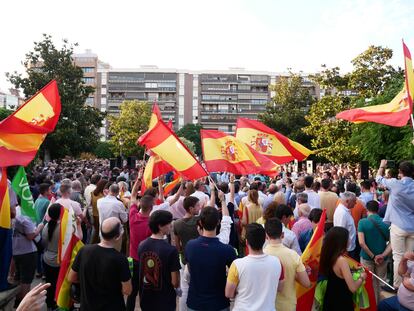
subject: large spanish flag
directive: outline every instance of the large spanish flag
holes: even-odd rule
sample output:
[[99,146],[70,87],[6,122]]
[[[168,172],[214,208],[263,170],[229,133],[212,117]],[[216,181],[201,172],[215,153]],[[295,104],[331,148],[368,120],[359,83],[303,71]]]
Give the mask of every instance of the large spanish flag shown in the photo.
[[311,270],[309,277],[312,285],[310,288],[306,288],[301,285],[297,282],[296,285],[297,305],[296,310],[307,311],[311,311],[314,300],[315,289],[318,278],[319,268],[319,264],[321,251],[324,235],[325,224],[326,218],[326,209],[324,209],[319,222],[308,245],[300,258],[305,266],[309,266]]
[[410,109],[410,113],[411,115],[413,111],[413,107],[414,85],[414,74],[413,70],[411,54],[408,48],[403,41],[403,51],[404,55],[405,71],[405,86],[407,91],[408,99]]
[[237,118],[236,138],[245,143],[261,154],[267,157],[277,164],[281,164],[296,160],[301,161],[307,158],[312,152],[308,149],[300,144],[291,140],[283,135],[268,127],[259,121],[243,118]]
[[69,310],[72,304],[70,293],[71,284],[67,278],[69,272],[76,256],[79,251],[84,245],[80,239],[74,234],[73,234],[71,238],[67,249],[63,259],[61,263],[58,277],[56,286],[55,299],[59,308],[62,310]]
[[152,113],[150,118],[149,129],[147,130],[151,130],[156,125],[159,120],[163,120],[162,119],[161,113],[159,107],[156,103],[154,103],[152,109]]
[[60,98],[56,81],[53,80],[32,97],[23,105],[11,115],[0,122],[0,167],[19,165],[26,166],[32,161],[45,138],[47,134],[53,131],[58,121],[61,109]]
[[189,179],[198,179],[209,175],[188,149],[168,126],[160,119],[153,128],[139,137],[138,142],[140,145],[144,145],[168,164],[181,175]]
[[410,108],[408,96],[405,87],[404,89],[398,93],[390,103],[378,105],[357,108],[344,111],[337,114],[335,118],[346,120],[350,122],[356,123],[371,122],[383,124],[391,126],[400,127],[405,126],[410,118]]
[[7,171],[5,167],[1,167],[0,188],[0,227],[7,229],[11,229],[10,203],[8,184],[7,175]]
[[277,174],[279,166],[269,159],[254,150],[246,144],[235,137],[216,130],[201,130],[201,137],[204,162],[209,172],[220,172],[224,171],[242,175],[255,173],[259,173],[273,175]]

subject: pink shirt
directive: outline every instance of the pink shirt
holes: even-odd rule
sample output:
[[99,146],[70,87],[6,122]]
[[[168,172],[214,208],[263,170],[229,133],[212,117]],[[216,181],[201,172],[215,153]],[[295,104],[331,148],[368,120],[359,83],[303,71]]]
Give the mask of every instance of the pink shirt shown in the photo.
[[141,214],[138,210],[136,204],[132,204],[130,208],[129,216],[130,234],[130,255],[134,260],[139,261],[138,248],[139,244],[144,240],[150,236],[151,236],[151,232],[148,225],[149,217]]
[[298,239],[301,233],[313,228],[312,225],[311,221],[306,217],[302,216],[296,221],[291,230],[293,231]]

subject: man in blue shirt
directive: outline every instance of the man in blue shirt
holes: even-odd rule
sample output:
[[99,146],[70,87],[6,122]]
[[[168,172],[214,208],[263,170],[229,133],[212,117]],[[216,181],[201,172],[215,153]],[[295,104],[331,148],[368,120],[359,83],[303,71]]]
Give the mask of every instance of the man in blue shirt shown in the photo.
[[401,278],[398,274],[398,266],[405,252],[410,251],[414,249],[414,182],[413,178],[414,170],[414,165],[407,161],[401,162],[399,166],[399,173],[401,179],[392,178],[388,179],[384,178],[384,172],[387,164],[387,160],[382,160],[377,175],[377,182],[390,190],[390,196],[384,220],[387,223],[391,223],[390,240],[392,245],[394,264],[394,287],[398,288],[401,283]]
[[214,207],[204,207],[200,215],[200,226],[202,231],[201,236],[188,242],[185,249],[185,255],[189,270],[190,276],[190,280],[187,303],[188,310],[207,311],[218,311],[229,310],[230,302],[225,296],[226,274],[226,267],[230,267],[231,263],[236,259],[236,254],[233,248],[220,242],[216,235],[216,229],[220,221],[219,212]]

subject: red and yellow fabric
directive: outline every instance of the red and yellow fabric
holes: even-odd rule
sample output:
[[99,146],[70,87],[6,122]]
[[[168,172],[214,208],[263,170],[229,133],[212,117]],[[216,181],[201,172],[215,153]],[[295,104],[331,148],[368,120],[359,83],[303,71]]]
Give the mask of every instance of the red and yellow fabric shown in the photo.
[[306,267],[310,267],[311,273],[309,276],[312,285],[309,289],[304,287],[298,283],[296,283],[297,306],[297,310],[306,311],[311,311],[314,300],[315,289],[318,278],[319,266],[321,250],[324,236],[325,223],[326,219],[326,209],[324,209],[319,222],[308,245],[307,246],[301,257],[303,263]]
[[0,227],[7,229],[11,229],[10,201],[9,192],[8,188],[7,171],[6,167],[2,167],[1,169],[0,186]]
[[403,48],[405,67],[405,86],[407,91],[408,99],[410,110],[410,114],[414,113],[413,112],[413,107],[414,85],[414,75],[412,61],[411,54],[408,48],[403,41]]
[[152,154],[148,160],[143,173],[143,177],[141,189],[141,193],[143,194],[145,190],[152,187],[152,181],[159,176],[167,173],[174,170],[173,169],[169,164],[164,161],[158,156],[159,155]]
[[259,153],[267,157],[277,164],[283,164],[294,160],[303,161],[313,152],[300,144],[291,140],[285,136],[268,127],[259,121],[243,118],[237,118],[236,138],[248,145]]
[[76,256],[79,251],[84,245],[80,239],[75,235],[73,234],[71,238],[67,249],[64,257],[61,264],[57,281],[55,296],[56,301],[59,308],[63,310],[69,310],[72,304],[70,293],[71,284],[67,278],[68,274]]
[[251,148],[246,144],[235,137],[216,130],[201,130],[201,138],[204,162],[209,172],[220,172],[224,171],[242,175],[256,173],[260,173],[277,174],[279,166],[269,159]]
[[138,142],[140,145],[144,145],[168,164],[181,175],[189,179],[198,179],[209,175],[188,149],[165,123],[161,119],[155,126],[149,131],[139,137]]
[[406,90],[404,89],[398,93],[390,103],[378,105],[357,108],[344,111],[337,114],[335,118],[346,120],[354,123],[373,122],[397,127],[401,127],[406,125],[410,117],[410,107]]
[[373,286],[373,277],[367,268],[363,266],[358,262],[351,258],[352,257],[345,256],[347,260],[350,267],[351,271],[359,270],[363,268],[367,276],[367,277],[358,295],[354,294],[353,296],[354,302],[354,311],[376,311],[377,309],[375,294]]
[[182,179],[180,176],[175,175],[173,180],[170,182],[164,185],[164,190],[163,188],[164,194],[164,196],[167,196],[176,186],[176,185],[180,184],[180,183]]
[[26,166],[32,161],[45,138],[47,134],[53,131],[58,121],[61,109],[60,98],[56,81],[53,80],[32,97],[22,106],[7,118],[0,122],[0,167],[4,167],[16,165],[21,165]]
[[159,107],[155,102],[153,105],[152,112],[150,120],[148,132],[149,131],[156,125],[159,120],[163,120],[162,119],[161,113]]

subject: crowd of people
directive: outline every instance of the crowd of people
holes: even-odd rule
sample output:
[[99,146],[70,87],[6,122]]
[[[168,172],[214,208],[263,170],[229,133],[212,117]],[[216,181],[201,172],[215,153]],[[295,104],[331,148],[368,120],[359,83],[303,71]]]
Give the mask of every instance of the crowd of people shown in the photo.
[[[321,310],[353,310],[353,294],[365,283],[366,273],[359,273],[357,279],[348,265],[348,256],[359,262],[375,275],[373,285],[379,310],[414,310],[414,164],[402,161],[397,169],[387,169],[387,161],[382,160],[377,171],[371,171],[368,179],[361,179],[360,168],[347,165],[318,165],[312,174],[293,169],[293,164],[283,166],[280,174],[274,178],[259,175],[237,176],[227,173],[215,173],[206,178],[195,181],[182,180],[167,194],[163,186],[172,179],[172,173],[156,178],[152,187],[142,191],[142,174],[145,163],[140,161],[135,168],[110,168],[107,160],[84,161],[67,159],[34,167],[28,176],[37,218],[36,223],[20,213],[18,198],[10,191],[13,226],[13,261],[9,273],[9,281],[21,284],[15,307],[21,302],[20,310],[33,309],[35,297],[45,295],[48,310],[56,310],[55,290],[59,271],[60,216],[63,209],[73,209],[84,244],[71,266],[68,279],[80,289],[80,310],[135,310],[137,301],[142,310],[205,310],[209,311],[236,310],[267,310],[290,311],[297,309],[296,282],[308,289],[318,277],[328,280]],[[320,257],[319,274],[303,263],[301,258],[320,220],[325,222],[325,234]],[[29,290],[35,277],[43,277],[48,284]],[[381,300],[380,290],[394,291],[394,296]]]

